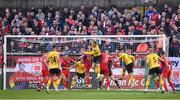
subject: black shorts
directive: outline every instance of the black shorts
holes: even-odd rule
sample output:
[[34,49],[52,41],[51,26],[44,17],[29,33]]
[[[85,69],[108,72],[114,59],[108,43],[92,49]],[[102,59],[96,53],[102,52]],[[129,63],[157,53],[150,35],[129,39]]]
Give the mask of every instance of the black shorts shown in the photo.
[[128,73],[129,74],[133,72],[133,68],[134,64],[132,63],[129,64],[125,66]]
[[[112,76],[111,64],[108,64],[109,74],[109,76]],[[112,61],[109,62],[112,63]]]
[[49,72],[50,72],[50,76],[57,75],[59,76],[60,74],[60,69],[58,68],[53,68],[55,69],[50,69]]
[[93,58],[93,63],[100,64],[102,60],[102,55],[98,56],[97,56]]
[[154,67],[156,68],[151,68],[149,71],[148,75],[156,75],[154,74],[160,75],[161,73],[161,68],[159,67]]
[[85,77],[85,73],[77,73],[78,78],[84,78]]

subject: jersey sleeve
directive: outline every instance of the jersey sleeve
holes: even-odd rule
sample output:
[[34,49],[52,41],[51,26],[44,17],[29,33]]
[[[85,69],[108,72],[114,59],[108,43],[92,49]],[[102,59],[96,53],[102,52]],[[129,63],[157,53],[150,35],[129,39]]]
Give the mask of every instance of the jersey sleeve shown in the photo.
[[94,54],[94,51],[89,51],[85,52],[82,53],[92,55]]
[[135,62],[135,58],[136,57],[132,56],[131,57],[133,61],[134,62]]
[[119,56],[120,60],[124,55],[123,53],[120,53]]

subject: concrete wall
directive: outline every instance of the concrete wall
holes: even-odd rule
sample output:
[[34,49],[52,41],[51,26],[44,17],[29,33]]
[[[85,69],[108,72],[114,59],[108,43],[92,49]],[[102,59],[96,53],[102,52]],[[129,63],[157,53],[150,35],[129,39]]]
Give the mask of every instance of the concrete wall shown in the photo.
[[[29,7],[33,5],[36,7],[40,7],[47,6],[51,4],[55,6],[56,7],[78,7],[83,4],[84,5],[87,7],[91,7],[95,5],[99,6],[100,7],[108,7],[113,4],[119,7],[128,7],[136,5],[143,5],[143,0],[0,0],[0,7],[21,7],[25,8]],[[175,4],[175,5],[180,4],[180,0],[158,0],[158,2],[162,4],[162,3]]]

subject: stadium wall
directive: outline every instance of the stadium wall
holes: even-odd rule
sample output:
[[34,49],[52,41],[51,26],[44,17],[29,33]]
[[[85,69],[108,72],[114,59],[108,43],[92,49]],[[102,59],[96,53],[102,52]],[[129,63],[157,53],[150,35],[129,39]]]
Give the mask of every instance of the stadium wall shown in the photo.
[[[119,7],[129,7],[137,5],[141,5],[145,4],[142,2],[146,0],[0,0],[0,5],[1,9],[3,7],[11,7],[15,8],[13,7],[22,8],[20,7],[24,8],[31,7],[33,4],[36,7],[42,7],[47,6],[51,4],[55,6],[56,7],[79,7],[81,5],[85,5],[87,7],[91,7],[95,5],[99,6],[100,7],[109,7],[111,5],[115,5]],[[180,4],[180,0],[150,0],[153,1],[157,1],[159,5],[160,4],[164,4],[166,3],[174,5],[175,4],[176,6],[179,2]],[[149,2],[148,4],[150,4]]]

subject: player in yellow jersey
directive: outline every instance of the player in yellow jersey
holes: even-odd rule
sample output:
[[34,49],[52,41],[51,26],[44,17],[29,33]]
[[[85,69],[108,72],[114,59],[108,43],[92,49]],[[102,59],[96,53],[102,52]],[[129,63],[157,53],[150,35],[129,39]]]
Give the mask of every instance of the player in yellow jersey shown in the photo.
[[74,77],[73,78],[71,84],[71,88],[73,88],[78,79],[84,79],[85,77],[85,73],[86,69],[84,63],[83,62],[83,58],[78,58],[78,60],[75,65],[76,67],[75,66],[75,71],[77,75]]
[[151,79],[153,75],[157,75],[160,80],[160,83],[162,91],[161,93],[165,92],[164,91],[164,87],[163,89],[164,83],[161,77],[161,73],[160,62],[160,58],[157,53],[154,52],[152,48],[149,50],[150,54],[148,55],[147,56],[147,61],[146,59],[147,65],[148,67],[149,65],[149,69],[148,78],[146,82],[146,85],[144,93],[145,93],[149,90],[148,89],[150,83],[150,79]]
[[81,53],[90,55],[94,58],[93,59],[92,67],[97,74],[97,79],[100,79],[100,64],[102,60],[102,57],[101,52],[99,46],[95,40],[93,40],[91,44],[91,51],[83,52]]
[[121,79],[125,76],[126,70],[128,73],[130,78],[129,79],[131,84],[131,88],[135,87],[134,86],[133,70],[133,69],[135,62],[135,57],[132,55],[130,55],[126,53],[121,52],[120,54],[119,52],[119,58],[122,59],[125,64],[125,68],[124,66],[122,76],[120,79]]
[[56,92],[59,93],[58,88],[58,87],[60,83],[61,77],[61,73],[60,75],[61,72],[59,66],[60,68],[59,54],[60,53],[56,51],[56,47],[54,44],[52,47],[53,50],[52,51],[48,53],[47,61],[49,69],[50,77],[47,84],[47,93],[51,92],[49,90],[49,88],[53,80],[54,75],[55,76],[58,77],[53,83],[54,87]]

